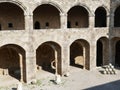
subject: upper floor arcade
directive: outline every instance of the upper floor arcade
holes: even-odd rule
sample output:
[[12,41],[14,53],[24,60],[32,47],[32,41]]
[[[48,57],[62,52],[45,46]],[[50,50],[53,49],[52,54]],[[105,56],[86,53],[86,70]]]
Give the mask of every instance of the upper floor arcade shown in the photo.
[[[108,30],[109,27],[114,27],[112,28],[120,27],[120,20],[119,22],[120,16],[120,5],[115,8],[113,15],[114,13],[113,18],[111,14],[109,7],[107,7],[103,5],[101,5],[97,7],[93,10],[90,9],[89,6],[88,6],[81,4],[77,4],[73,6],[71,6],[65,13],[61,6],[49,3],[46,3],[38,5],[32,9],[28,8],[27,6],[21,5],[17,3],[9,2],[1,2],[0,5],[0,29],[1,31],[8,30],[43,30],[54,29],[58,29],[79,30],[87,30],[90,28],[99,29],[103,28]],[[111,23],[113,23],[113,26],[111,26]],[[112,21],[111,19],[112,18]]]

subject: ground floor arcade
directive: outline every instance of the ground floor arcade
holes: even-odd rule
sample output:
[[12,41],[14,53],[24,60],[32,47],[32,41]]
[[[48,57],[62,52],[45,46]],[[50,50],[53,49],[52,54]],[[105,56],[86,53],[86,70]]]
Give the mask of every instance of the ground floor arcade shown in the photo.
[[[96,46],[89,44],[89,42],[83,39],[78,39],[74,41],[69,46],[69,48],[65,48],[65,50],[62,48],[64,47],[55,42],[50,41],[40,44],[39,47],[34,50],[36,52],[32,52],[35,60],[28,62],[28,51],[25,50],[20,46],[16,44],[7,44],[0,47],[0,75],[6,76],[7,75],[8,75],[15,78],[16,79],[23,82],[28,82],[28,78],[31,77],[29,78],[35,79],[35,75],[36,77],[39,72],[39,75],[43,71],[54,74],[58,74],[62,76],[71,70],[69,66],[75,67],[77,68],[90,70],[94,68],[112,63],[116,68],[120,67],[120,38],[112,38],[110,41],[108,38],[104,37],[101,38],[96,41]],[[64,55],[66,51],[69,51],[68,54],[69,60],[64,60],[65,55]],[[35,71],[30,70],[29,67],[34,68]],[[92,59],[90,59],[94,56],[96,59],[92,61]],[[94,55],[90,54],[93,52],[97,54]],[[92,67],[93,66],[94,66],[96,67]]]

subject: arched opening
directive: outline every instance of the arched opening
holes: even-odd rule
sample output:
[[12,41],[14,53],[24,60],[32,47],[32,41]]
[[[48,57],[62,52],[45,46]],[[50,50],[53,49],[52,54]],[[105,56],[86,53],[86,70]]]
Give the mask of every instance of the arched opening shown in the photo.
[[[44,5],[41,5],[34,10],[33,15],[33,20],[34,24],[36,20],[37,21],[40,22],[41,26],[41,29],[47,29],[45,28],[50,29],[55,29],[60,28],[60,15],[58,14],[60,14],[59,10],[55,7],[51,5],[47,4],[42,4]],[[46,24],[47,23],[49,24]]]
[[40,24],[37,20],[34,25],[34,29],[40,29]]
[[[85,28],[89,26],[89,19],[88,21],[89,17],[89,13],[88,12],[84,7],[80,6],[75,6],[69,10],[68,13],[68,28]],[[77,24],[76,25],[76,23],[77,23]]]
[[97,49],[96,54],[97,52],[96,56],[97,54],[96,59],[96,66],[100,67],[98,66],[108,65],[109,63],[109,40],[105,37],[103,37],[97,40],[97,47],[96,51]]
[[102,66],[103,64],[103,45],[101,41],[99,39],[97,42],[97,66]]
[[106,10],[102,7],[100,7],[96,9],[95,14],[95,27],[106,27],[106,21],[107,23],[106,16]]
[[[37,69],[38,71],[41,70],[47,71],[52,73],[56,73],[61,75],[62,74],[61,71],[61,47],[57,44],[53,42],[46,42],[44,43],[37,48],[36,53],[36,58],[37,62],[36,60],[37,64],[36,62],[37,66]],[[54,67],[56,68],[53,68]]]
[[23,49],[20,47],[16,45],[13,45],[9,44],[11,45],[6,45],[1,47],[0,50],[0,74],[3,75],[9,75],[17,79],[18,80],[26,82],[26,76],[25,71],[26,73],[25,64],[25,53],[24,49]]
[[120,27],[120,6],[115,10],[114,17],[114,27]]
[[117,42],[115,48],[116,53],[115,54],[115,66],[120,67],[120,40],[118,41]]
[[77,40],[73,42],[70,47],[70,65],[76,67],[82,68],[89,69],[89,62],[90,64],[89,59],[89,46],[88,42],[87,42],[84,40]]
[[5,2],[6,3],[0,3],[0,14],[1,12],[0,17],[0,22],[2,26],[1,25],[2,28],[0,29],[5,30],[24,30],[25,29],[24,26],[25,28],[24,21],[24,13],[22,9],[18,6],[14,4]]

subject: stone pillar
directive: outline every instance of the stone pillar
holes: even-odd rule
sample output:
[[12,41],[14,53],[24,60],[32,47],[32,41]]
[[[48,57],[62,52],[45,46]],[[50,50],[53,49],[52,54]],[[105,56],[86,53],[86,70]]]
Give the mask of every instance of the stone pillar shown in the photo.
[[92,14],[92,16],[89,16],[89,28],[94,28],[95,26],[95,18]]
[[110,27],[114,27],[114,14],[111,14],[110,23]]
[[110,25],[110,15],[107,15],[107,24],[106,24],[108,28]]
[[111,50],[112,52],[111,40],[109,40],[109,63],[112,63],[112,53]]
[[93,39],[91,44],[90,42],[90,70],[94,69],[95,67],[96,69],[96,57],[97,53],[96,52],[96,46],[97,48],[96,43],[98,43],[94,40]]
[[111,41],[110,39],[109,44],[109,63],[113,63],[111,64],[115,65],[115,50],[116,42],[115,41]]
[[109,41],[107,40],[103,41],[102,40],[103,46],[103,65],[108,65],[109,63]]
[[83,63],[84,61],[83,65],[83,69],[86,69],[86,50],[84,46],[83,47]]
[[35,55],[35,51],[33,51],[32,47],[31,47],[28,45],[29,48],[28,49],[26,52],[26,82],[29,83],[30,83],[36,80],[36,64]]
[[62,29],[66,29],[67,27],[67,14],[61,13],[60,14],[60,21],[61,27]]
[[23,55],[22,57],[21,53],[19,53],[20,63],[20,70],[21,76],[20,81],[23,82],[23,76],[24,78],[23,73],[23,68],[24,70],[23,65]]
[[67,75],[65,74],[69,73],[70,69],[70,50],[68,49],[70,49],[69,45],[65,44],[64,43],[62,50],[62,71],[63,75]]
[[25,17],[25,30],[33,30],[33,15],[24,15]]

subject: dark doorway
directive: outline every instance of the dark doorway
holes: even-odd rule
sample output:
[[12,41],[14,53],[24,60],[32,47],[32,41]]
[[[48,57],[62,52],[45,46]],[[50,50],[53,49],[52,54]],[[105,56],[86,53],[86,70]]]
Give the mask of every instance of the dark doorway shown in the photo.
[[50,4],[43,4],[39,6],[33,11],[33,22],[35,23],[37,20],[40,24],[40,28],[43,29],[59,29],[60,27],[60,11],[54,6]]
[[34,29],[40,29],[40,24],[37,20],[34,25]]
[[74,42],[70,47],[70,65],[73,66],[83,68],[84,66],[84,59],[83,52],[83,48],[80,42]]
[[0,23],[0,30],[2,30],[2,27]]
[[116,66],[120,67],[120,42],[119,40],[116,44],[116,48],[115,61],[115,66]]
[[45,44],[41,46],[37,49],[37,65],[42,67],[43,70],[53,73],[55,73],[55,71],[53,68],[52,70],[51,63],[54,59],[55,61],[55,53],[53,49],[48,45],[45,45]]
[[71,22],[69,20],[67,23],[67,28],[71,28]]
[[[2,30],[24,30],[25,28],[25,24],[24,21],[25,23],[24,16],[24,12],[22,8],[21,8],[17,5],[12,3],[6,2],[2,3],[0,3],[0,21],[2,25]],[[8,26],[5,25],[9,24],[8,25]]]
[[120,27],[120,5],[116,10],[114,14],[114,27]]
[[[61,68],[61,47],[57,44],[53,42],[46,42],[44,43],[37,48],[36,53],[36,58],[37,62],[36,60],[37,67],[41,67],[40,68],[41,69],[48,72],[55,74],[56,73],[62,75]],[[38,71],[39,69],[39,68],[37,69]],[[54,70],[53,68],[54,66]]]
[[[89,19],[88,21],[89,17],[89,13],[88,12],[84,7],[80,6],[75,6],[69,10],[68,15],[68,21],[71,21],[69,22],[71,23],[68,22],[68,28],[87,28],[89,25]],[[76,24],[77,21],[77,26]]]
[[103,45],[101,41],[99,39],[97,42],[97,66],[102,66],[103,64]]
[[3,74],[5,74],[3,75],[8,74],[13,77],[19,80],[21,79],[20,66],[19,55],[18,54],[14,49],[10,48],[3,48],[1,49],[0,50],[0,68],[4,69],[3,70]]
[[99,7],[95,12],[95,27],[106,27],[106,20],[107,22],[106,17],[106,11],[103,7]]

